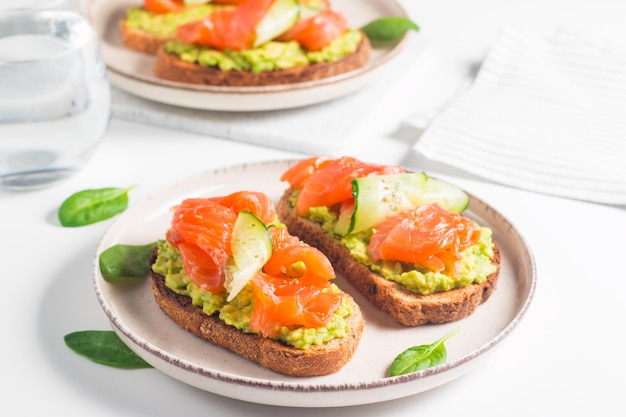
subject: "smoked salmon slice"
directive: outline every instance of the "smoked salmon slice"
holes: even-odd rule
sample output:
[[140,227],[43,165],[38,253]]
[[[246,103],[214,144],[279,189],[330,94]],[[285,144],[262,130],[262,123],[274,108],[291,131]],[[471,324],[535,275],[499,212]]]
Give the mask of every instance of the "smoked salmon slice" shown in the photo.
[[334,269],[327,258],[317,249],[301,241],[296,237],[289,234],[286,228],[270,228],[274,245],[274,253],[263,269],[264,274],[256,276],[252,281],[255,296],[254,309],[250,326],[266,336],[276,335],[283,326],[291,330],[298,327],[317,328],[327,325],[334,312],[341,304],[342,296],[332,292],[329,280],[335,277]]
[[458,275],[457,265],[461,257],[461,252],[479,241],[481,233],[479,226],[474,222],[460,215],[444,209],[437,203],[431,203],[412,210],[408,210],[388,219],[375,227],[371,236],[368,248],[368,255],[373,261],[384,260],[390,260],[410,263],[422,266],[434,271],[440,272],[445,270],[455,276]]
[[236,218],[236,211],[207,199],[187,199],[174,209],[171,225],[166,234],[167,241],[181,252],[184,268],[189,278],[206,291],[215,292],[223,290],[224,278],[224,267],[230,252],[230,247],[228,239],[231,234]]
[[308,18],[301,20],[289,30],[277,38],[278,41],[296,41],[306,49],[312,51],[321,50],[331,42],[345,32],[348,27],[347,19],[341,14],[332,10],[325,10]]
[[204,19],[179,26],[177,30],[177,38],[185,43],[202,45],[221,50],[230,49],[238,51],[251,48],[255,40],[255,27],[267,12],[272,4],[273,0],[248,0],[235,8],[226,10],[216,10]]
[[251,279],[254,301],[254,306],[250,327],[266,336],[275,336],[285,327],[291,329],[299,327],[320,327],[326,325],[343,300],[342,296],[332,291],[330,280],[335,277],[334,269],[324,254],[317,249],[301,241],[295,236],[290,235],[286,228],[273,225],[277,218],[273,201],[263,192],[241,191],[218,197],[187,199],[174,208],[171,224],[166,234],[166,240],[180,251],[185,273],[204,290],[215,293],[224,291],[225,267],[231,253],[231,237],[239,211],[249,211],[268,225],[273,245],[272,255],[259,272]]
[[[224,0],[223,4],[234,4],[235,8],[215,11],[201,21],[192,22],[178,27],[177,38],[185,43],[202,45],[220,50],[232,50],[239,51],[252,48],[256,40],[256,28],[259,23],[268,12],[275,0],[262,0],[232,1]],[[329,2],[322,0],[300,0],[299,3],[317,12],[301,19],[285,32],[276,37],[276,41],[296,41],[304,48],[311,51],[320,50],[346,31],[348,27],[347,19],[340,13],[330,9]],[[174,0],[152,0],[157,1],[171,2]]]
[[281,176],[281,180],[289,182],[290,186],[301,188],[296,207],[296,214],[303,216],[313,207],[331,207],[338,204],[344,204],[353,202],[354,198],[352,194],[352,180],[371,175],[381,175],[406,172],[401,166],[389,166],[366,163],[352,157],[346,156],[338,158],[331,158],[324,156],[305,159],[290,168]]
[[264,193],[252,191],[238,191],[225,196],[215,197],[209,198],[213,201],[230,208],[236,212],[245,211],[251,212],[265,224],[271,224],[275,222],[276,218],[276,210],[273,201]]
[[185,0],[144,0],[143,6],[145,9],[154,13],[165,13],[178,12],[184,10],[185,6],[183,2]]

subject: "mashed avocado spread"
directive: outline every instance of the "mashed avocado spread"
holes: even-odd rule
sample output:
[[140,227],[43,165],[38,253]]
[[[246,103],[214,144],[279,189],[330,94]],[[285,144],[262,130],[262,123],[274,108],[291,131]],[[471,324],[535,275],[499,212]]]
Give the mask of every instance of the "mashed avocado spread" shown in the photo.
[[232,51],[228,50],[222,51],[183,43],[177,40],[168,41],[165,48],[168,53],[176,55],[183,61],[207,67],[216,67],[223,71],[236,70],[246,70],[255,73],[266,71],[283,70],[306,65],[323,62],[334,62],[355,51],[362,40],[362,32],[351,28],[320,51],[306,51],[296,41],[284,42],[270,41],[258,47],[241,51]]
[[[178,250],[165,241],[158,241],[158,257],[152,268],[154,272],[165,276],[166,286],[174,292],[191,297],[193,305],[200,307],[206,315],[216,315],[227,324],[247,333],[254,333],[250,326],[253,304],[252,291],[249,284],[230,302],[226,302],[227,292],[213,293],[203,290],[184,273],[182,259]],[[306,349],[313,345],[320,345],[333,339],[345,337],[350,329],[345,319],[352,314],[352,309],[349,303],[345,302],[335,311],[330,323],[326,327],[318,328],[301,328],[290,330],[284,326],[276,339],[300,349]],[[333,291],[340,291],[336,286],[332,284]]]
[[184,11],[173,13],[153,13],[141,7],[135,6],[129,8],[126,13],[125,21],[125,25],[130,28],[137,29],[156,36],[168,36],[176,34],[176,29],[179,25],[202,19],[218,7],[210,5],[203,4],[195,7],[187,7]]
[[[464,287],[472,283],[483,283],[489,275],[496,271],[496,267],[491,261],[494,255],[494,245],[492,239],[492,229],[485,227],[481,227],[481,237],[479,242],[462,252],[458,277],[447,276],[444,272],[436,272],[420,266],[393,261],[383,261],[373,262],[367,254],[367,246],[372,233],[372,229],[346,236],[341,239],[342,244],[346,246],[354,257],[373,271],[387,279],[403,285],[410,290],[423,295]],[[307,217],[311,220],[319,223],[326,233],[331,234],[338,216],[330,211],[326,206],[310,209]]]

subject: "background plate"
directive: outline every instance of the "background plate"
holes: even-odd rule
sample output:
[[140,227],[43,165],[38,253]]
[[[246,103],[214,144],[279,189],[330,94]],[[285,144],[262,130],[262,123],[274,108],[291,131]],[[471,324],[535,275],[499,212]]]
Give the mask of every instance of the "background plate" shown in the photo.
[[[207,342],[181,329],[160,310],[155,301],[147,279],[133,286],[117,285],[104,282],[97,264],[97,255],[114,244],[144,244],[163,238],[170,222],[170,207],[189,197],[224,195],[234,191],[247,189],[265,192],[277,201],[286,187],[278,178],[294,161],[270,161],[229,167],[196,175],[143,198],[120,215],[100,241],[94,267],[94,282],[97,298],[117,333],[132,349],[159,370],[183,382],[214,393],[246,401],[274,405],[305,407],[344,406],[380,402],[419,393],[446,383],[464,374],[475,366],[516,327],[527,311],[535,290],[535,264],[531,253],[521,235],[504,217],[482,201],[473,197],[466,215],[492,228],[501,250],[502,266],[498,287],[487,302],[468,318],[453,323],[409,328],[399,325],[385,314],[374,308],[339,276],[335,281],[340,287],[352,294],[361,307],[366,321],[364,333],[353,358],[341,371],[329,376],[306,378],[288,377],[268,370]],[[386,377],[389,365],[398,353],[411,346],[432,343],[457,325],[461,330],[446,342],[448,362],[429,369],[397,377]]]
[[[101,47],[111,84],[121,89],[146,99],[168,104],[205,110],[248,111],[274,110],[304,106],[338,98],[371,84],[398,55],[406,43],[406,36],[395,46],[387,48],[373,48],[371,61],[363,68],[341,75],[317,81],[284,85],[260,87],[229,87],[192,85],[161,80],[153,75],[154,58],[150,55],[136,52],[127,48],[122,45],[117,25],[128,7],[142,3],[138,0],[97,0],[94,6],[94,25],[101,39]],[[407,16],[403,8],[393,0],[333,0],[333,8],[345,14],[351,27],[359,27],[377,18],[387,16]]]

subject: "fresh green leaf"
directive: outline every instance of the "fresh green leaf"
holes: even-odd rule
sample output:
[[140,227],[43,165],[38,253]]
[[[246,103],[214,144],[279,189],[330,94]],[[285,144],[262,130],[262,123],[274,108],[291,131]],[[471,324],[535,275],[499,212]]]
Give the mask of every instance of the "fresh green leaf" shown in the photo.
[[457,327],[432,344],[421,345],[412,347],[407,349],[401,353],[395,358],[390,367],[389,376],[396,376],[410,373],[422,370],[444,363],[447,357],[447,351],[444,344],[446,340],[459,331],[459,328]]
[[71,333],[64,336],[65,344],[76,353],[96,363],[118,368],[129,369],[151,368],[153,367],[134,352],[112,331],[99,331],[92,330],[88,331],[80,331]]
[[398,41],[409,30],[419,31],[419,27],[416,23],[409,19],[404,17],[384,17],[372,21],[362,27],[361,28],[372,43],[390,43]]
[[132,245],[118,244],[110,247],[103,251],[99,256],[99,265],[100,271],[104,279],[109,282],[127,282],[131,278],[145,277],[149,272],[150,265],[149,264],[150,257],[158,242],[154,242],[146,245]]
[[127,188],[112,188],[90,189],[77,192],[66,199],[61,205],[58,211],[58,217],[61,224],[65,227],[78,227],[91,224],[108,219],[124,211],[128,206],[128,193],[134,186]]

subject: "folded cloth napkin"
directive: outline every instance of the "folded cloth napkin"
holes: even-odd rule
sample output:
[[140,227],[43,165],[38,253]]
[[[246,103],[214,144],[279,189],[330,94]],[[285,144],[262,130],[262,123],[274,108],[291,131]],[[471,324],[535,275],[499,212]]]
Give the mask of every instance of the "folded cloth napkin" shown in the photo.
[[414,146],[414,150],[426,158],[460,168],[468,172],[506,185],[543,193],[604,204],[626,205],[626,45],[562,28],[547,36],[534,35],[511,29],[504,32],[489,52],[473,83],[432,120]]

